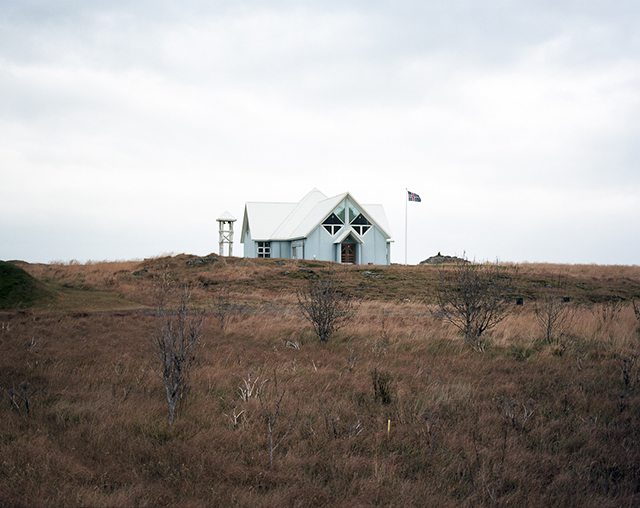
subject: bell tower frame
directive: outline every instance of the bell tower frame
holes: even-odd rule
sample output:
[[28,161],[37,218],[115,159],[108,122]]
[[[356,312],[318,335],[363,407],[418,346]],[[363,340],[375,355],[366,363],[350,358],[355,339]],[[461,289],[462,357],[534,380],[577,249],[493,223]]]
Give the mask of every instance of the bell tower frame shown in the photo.
[[217,220],[219,227],[219,255],[224,257],[224,245],[228,243],[228,256],[233,257],[233,224],[238,220],[226,210]]

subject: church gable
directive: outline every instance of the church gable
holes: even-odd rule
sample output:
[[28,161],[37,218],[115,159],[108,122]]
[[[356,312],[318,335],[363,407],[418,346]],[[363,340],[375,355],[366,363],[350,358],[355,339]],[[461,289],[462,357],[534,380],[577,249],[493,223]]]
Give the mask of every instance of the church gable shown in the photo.
[[[305,259],[320,259],[339,262],[389,264],[390,237],[385,214],[381,205],[361,205],[348,193],[328,198],[315,188],[298,203],[246,203],[241,242],[245,243],[245,257],[267,257],[267,251],[271,256],[301,258],[301,253]],[[254,227],[254,222],[260,226],[260,235]],[[343,255],[345,249],[349,252],[348,256]]]

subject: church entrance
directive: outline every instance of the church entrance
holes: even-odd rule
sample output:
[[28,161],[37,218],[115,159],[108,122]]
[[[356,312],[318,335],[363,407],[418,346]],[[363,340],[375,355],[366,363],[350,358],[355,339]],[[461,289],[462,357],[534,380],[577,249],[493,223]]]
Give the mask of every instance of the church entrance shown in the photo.
[[355,252],[356,248],[356,244],[349,244],[343,243],[345,244],[341,244],[341,263],[348,263],[355,264],[356,260],[356,254]]

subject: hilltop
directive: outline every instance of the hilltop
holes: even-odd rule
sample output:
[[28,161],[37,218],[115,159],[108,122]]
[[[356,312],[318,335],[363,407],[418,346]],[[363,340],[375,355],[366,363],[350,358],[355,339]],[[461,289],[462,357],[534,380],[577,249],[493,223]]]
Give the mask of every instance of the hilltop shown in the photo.
[[[244,303],[256,302],[276,294],[293,294],[311,279],[331,271],[339,275],[345,286],[362,299],[391,302],[408,301],[434,302],[440,284],[442,271],[452,269],[450,265],[433,265],[429,264],[380,266],[344,265],[319,261],[235,258],[181,254],[134,261],[40,264],[13,262],[31,275],[29,286],[36,284],[41,290],[48,288],[48,294],[40,293],[28,301],[30,305],[45,305],[62,308],[71,308],[76,305],[105,310],[144,308],[153,307],[153,288],[162,273],[170,273],[175,278],[202,288],[201,297],[213,293],[223,287]],[[517,297],[523,298],[525,303],[532,302],[551,287],[556,289],[575,302],[588,304],[612,300],[629,301],[640,296],[640,267],[629,266],[523,264],[517,266],[516,277]],[[57,295],[55,301],[51,301],[50,295]]]

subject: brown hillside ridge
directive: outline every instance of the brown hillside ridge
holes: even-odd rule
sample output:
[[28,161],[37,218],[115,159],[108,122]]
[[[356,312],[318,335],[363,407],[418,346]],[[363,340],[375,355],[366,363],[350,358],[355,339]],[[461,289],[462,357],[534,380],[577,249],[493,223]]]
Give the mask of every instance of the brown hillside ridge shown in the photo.
[[[54,293],[57,298],[0,311],[0,506],[396,506],[577,506],[586,507],[640,506],[640,313],[640,266],[508,264],[516,287],[508,316],[485,334],[483,351],[469,346],[462,334],[442,318],[437,305],[438,291],[455,264],[406,266],[343,266],[325,262],[198,256],[181,254],[134,261],[37,264],[14,262]],[[151,339],[162,330],[157,314],[160,282],[190,283],[195,309],[206,311],[187,390],[170,426],[166,392],[154,369]],[[321,281],[330,274],[340,280],[341,291],[357,297],[356,314],[322,344],[298,307],[297,292],[313,281]],[[571,317],[544,329],[545,309],[560,309]],[[175,301],[166,300],[164,319],[170,315]]]

